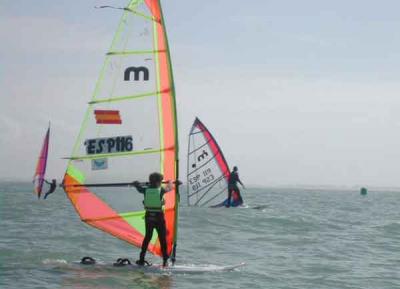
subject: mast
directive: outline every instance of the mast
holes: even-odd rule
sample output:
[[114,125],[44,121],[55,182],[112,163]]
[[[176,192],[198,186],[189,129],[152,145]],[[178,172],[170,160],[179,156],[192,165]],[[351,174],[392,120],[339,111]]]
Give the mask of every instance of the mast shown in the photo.
[[[177,119],[176,98],[174,81],[170,51],[163,12],[160,0],[157,0],[160,8],[160,16],[163,29],[164,36],[168,59],[168,65],[170,80],[170,87],[172,95],[172,100],[174,124],[175,140],[175,174],[176,180],[179,180],[179,147],[178,128]],[[179,185],[175,186],[175,222],[174,239],[173,248],[171,256],[171,260],[174,265],[176,258],[176,254],[178,231],[179,209],[180,200]]]

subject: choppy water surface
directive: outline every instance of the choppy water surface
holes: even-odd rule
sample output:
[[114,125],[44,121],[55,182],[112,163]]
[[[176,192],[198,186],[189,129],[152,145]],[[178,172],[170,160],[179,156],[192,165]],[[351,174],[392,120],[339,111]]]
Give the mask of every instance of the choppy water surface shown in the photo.
[[[123,242],[109,236],[80,222],[74,210],[61,189],[47,199],[37,201],[31,193],[30,184],[0,184],[1,203],[0,252],[0,288],[186,288],[375,288],[400,288],[400,192],[370,192],[366,197],[360,196],[358,192],[296,189],[249,189],[243,193],[249,208],[227,209],[189,208],[182,204],[179,229],[178,264],[223,265],[247,262],[246,267],[230,272],[195,274],[147,273],[109,267],[82,267],[70,264],[87,255],[110,264],[119,257],[137,258],[139,251]],[[267,205],[266,209],[258,210],[250,208],[259,205]]]

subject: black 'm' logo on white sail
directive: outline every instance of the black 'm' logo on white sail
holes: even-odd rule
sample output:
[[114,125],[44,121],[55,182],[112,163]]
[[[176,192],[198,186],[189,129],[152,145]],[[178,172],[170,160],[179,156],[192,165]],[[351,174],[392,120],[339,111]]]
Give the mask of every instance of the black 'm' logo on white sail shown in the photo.
[[206,158],[207,156],[208,158],[208,154],[206,150],[204,150],[203,149],[202,154],[199,155],[197,159],[198,161],[199,162]]
[[149,80],[149,71],[147,67],[142,66],[138,67],[133,67],[133,66],[125,69],[124,76],[124,81],[130,81],[132,78],[133,75],[133,80],[136,81],[142,80],[147,81]]
[[[208,157],[208,152],[205,150],[203,150],[201,154],[197,157],[197,161],[200,162],[207,157]],[[193,163],[192,166],[192,168],[196,168],[197,164],[196,166],[196,163]]]

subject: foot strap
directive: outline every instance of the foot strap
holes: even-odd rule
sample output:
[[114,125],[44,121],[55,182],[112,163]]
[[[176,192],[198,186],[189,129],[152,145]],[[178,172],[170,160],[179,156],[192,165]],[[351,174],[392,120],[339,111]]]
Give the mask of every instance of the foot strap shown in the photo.
[[140,259],[135,262],[135,263],[140,266],[146,266],[144,265],[148,266],[150,266],[153,265],[149,262],[145,260],[140,260]]
[[81,264],[88,265],[92,265],[96,263],[96,260],[94,258],[87,256],[85,257],[83,257],[80,262]]
[[131,265],[131,261],[129,259],[125,258],[118,258],[116,262],[112,264],[114,265],[112,266],[116,266],[118,267],[122,266]]

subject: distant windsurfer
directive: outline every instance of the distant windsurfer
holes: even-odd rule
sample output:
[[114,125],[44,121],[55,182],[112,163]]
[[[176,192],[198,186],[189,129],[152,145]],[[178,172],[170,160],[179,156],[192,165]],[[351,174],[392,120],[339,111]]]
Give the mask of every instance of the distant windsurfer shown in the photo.
[[236,192],[238,196],[237,202],[240,204],[244,203],[243,202],[238,185],[236,184],[239,183],[240,183],[243,188],[245,188],[239,177],[238,171],[238,167],[234,165],[233,170],[230,174],[228,182],[228,198],[225,206],[228,208],[231,206],[231,201],[233,192]]
[[53,180],[51,182],[46,181],[48,180],[43,180],[49,185],[50,185],[49,189],[46,193],[44,197],[44,199],[45,199],[56,190],[57,185],[56,183],[56,179],[51,179]]
[[168,265],[168,258],[169,258],[167,250],[166,233],[166,228],[163,209],[164,201],[163,197],[165,193],[171,191],[173,187],[171,180],[165,188],[161,186],[163,178],[163,175],[159,173],[152,173],[149,177],[149,185],[145,187],[141,185],[138,181],[132,182],[133,186],[139,191],[137,192],[144,194],[144,206],[146,211],[145,216],[145,236],[141,248],[140,258],[135,263],[142,266],[146,264],[145,257],[146,252],[153,235],[153,230],[156,229],[159,238],[163,259],[163,265],[164,267]]

